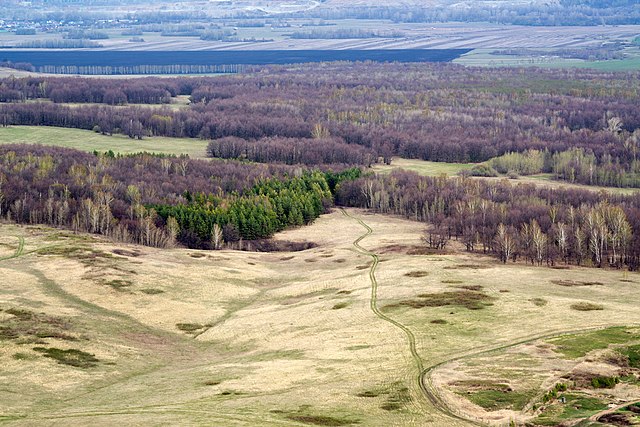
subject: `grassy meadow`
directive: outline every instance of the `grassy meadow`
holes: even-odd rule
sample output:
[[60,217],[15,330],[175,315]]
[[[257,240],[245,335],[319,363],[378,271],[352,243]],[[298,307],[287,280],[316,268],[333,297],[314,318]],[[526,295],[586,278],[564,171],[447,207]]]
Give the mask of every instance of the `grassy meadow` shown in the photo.
[[[580,268],[561,269],[499,264],[496,259],[464,254],[452,247],[450,253],[430,254],[421,249],[421,223],[350,209],[347,216],[338,210],[317,220],[312,226],[282,232],[275,238],[318,243],[316,248],[294,253],[207,252],[184,249],[164,250],[112,243],[102,238],[43,227],[0,224],[0,271],[5,283],[0,292],[0,359],[3,363],[0,420],[3,424],[98,425],[128,424],[321,425],[472,425],[451,415],[480,420],[498,417],[477,406],[483,396],[451,400],[450,385],[439,376],[450,362],[482,367],[488,380],[517,367],[503,367],[501,353],[535,339],[551,340],[558,333],[640,323],[634,299],[640,277],[636,273]],[[535,402],[557,372],[542,366],[516,397],[520,408]],[[504,408],[499,420],[533,418]],[[583,312],[571,307],[586,303],[603,305],[601,310]],[[567,281],[601,282],[598,286],[561,286]],[[417,359],[410,355],[409,336],[413,337]],[[423,386],[421,368],[428,370]],[[372,273],[378,288],[372,290]]]
[[206,158],[206,141],[197,139],[158,137],[146,137],[141,140],[135,140],[123,135],[114,135],[110,136],[85,130],[66,128],[29,126],[13,126],[0,129],[0,144],[28,143],[66,147],[91,152],[95,150],[101,152],[111,150],[115,152],[124,154],[144,151],[157,153],[177,155],[186,154],[193,158]]

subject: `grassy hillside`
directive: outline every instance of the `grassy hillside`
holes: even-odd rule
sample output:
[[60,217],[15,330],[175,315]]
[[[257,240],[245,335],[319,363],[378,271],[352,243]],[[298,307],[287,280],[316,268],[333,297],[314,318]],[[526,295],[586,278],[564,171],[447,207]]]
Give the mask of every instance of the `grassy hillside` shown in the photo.
[[[436,425],[465,426],[469,423],[449,417],[452,412],[469,416],[469,403],[447,401],[445,408],[435,403],[443,391],[432,383],[419,387],[420,365],[425,368],[463,356],[565,331],[640,322],[634,301],[639,274],[583,268],[555,269],[497,263],[494,259],[463,254],[455,247],[440,255],[419,251],[421,224],[350,209],[347,216],[338,211],[320,218],[313,226],[284,232],[278,239],[315,241],[319,247],[296,253],[205,252],[181,249],[161,250],[131,245],[117,245],[96,237],[47,228],[0,224],[0,270],[5,284],[0,292],[0,360],[3,365],[0,417],[7,425],[58,423],[66,425],[161,424],[232,425],[422,425],[428,419]],[[574,304],[602,305],[602,310],[584,312],[573,309]],[[563,281],[602,283],[596,286],[562,286]],[[536,378],[554,378],[554,369],[538,372]],[[487,377],[500,374],[499,366],[485,368]],[[412,336],[417,359],[411,357],[407,337]],[[472,417],[497,416],[472,410]],[[525,402],[536,392],[520,396]]]

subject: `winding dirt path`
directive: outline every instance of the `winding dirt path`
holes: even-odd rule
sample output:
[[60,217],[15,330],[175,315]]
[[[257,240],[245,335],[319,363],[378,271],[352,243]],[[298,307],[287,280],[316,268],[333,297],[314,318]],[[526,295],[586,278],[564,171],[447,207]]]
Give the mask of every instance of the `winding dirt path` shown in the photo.
[[[550,331],[540,334],[532,334],[511,342],[495,346],[486,346],[482,348],[477,348],[431,366],[425,368],[424,363],[417,351],[415,335],[408,327],[384,314],[379,309],[377,304],[378,290],[378,284],[375,273],[379,262],[379,255],[362,247],[360,243],[373,233],[373,229],[362,220],[351,215],[343,209],[340,210],[344,215],[356,221],[367,231],[354,241],[353,245],[359,253],[368,256],[372,259],[372,264],[369,270],[369,276],[371,283],[370,309],[376,317],[393,325],[402,331],[407,339],[410,353],[420,374],[415,378],[414,385],[436,410],[442,414],[454,419],[478,426],[484,426],[489,424],[480,420],[468,418],[455,412],[447,404],[440,396],[434,384],[431,376],[434,370],[443,365],[466,358],[480,356],[495,352],[504,350],[543,339],[549,339],[569,335],[594,331],[616,326],[629,326],[625,325],[610,324],[579,329]],[[615,408],[600,412],[587,419],[592,420],[631,404],[640,403],[640,400],[628,402]]]
[[425,384],[424,375],[430,370],[424,368],[424,363],[417,351],[415,335],[407,326],[391,318],[380,311],[377,304],[378,288],[378,284],[376,276],[376,270],[379,263],[379,256],[361,246],[360,242],[373,233],[373,229],[362,220],[349,214],[343,209],[341,209],[342,213],[346,216],[355,220],[367,231],[354,241],[353,245],[359,253],[368,256],[372,259],[372,264],[369,270],[369,276],[371,284],[370,309],[376,317],[391,324],[402,331],[405,335],[409,346],[409,350],[419,374],[414,379],[413,384],[428,401],[440,412],[448,417],[476,425],[483,425],[475,421],[458,415],[449,409],[433,390]]
[[4,257],[0,257],[0,261],[8,260],[22,256],[24,253],[25,240],[24,237],[20,236],[18,237],[19,243],[18,241],[18,246],[14,254]]
[[589,421],[597,422],[601,417],[615,412],[621,409],[631,405],[635,405],[640,403],[640,399],[635,399],[637,400],[629,401],[624,403],[597,413],[589,417],[588,418]]

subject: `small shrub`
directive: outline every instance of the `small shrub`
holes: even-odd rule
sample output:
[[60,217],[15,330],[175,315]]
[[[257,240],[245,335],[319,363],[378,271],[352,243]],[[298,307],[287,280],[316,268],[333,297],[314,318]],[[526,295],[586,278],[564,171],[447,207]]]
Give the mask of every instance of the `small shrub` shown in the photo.
[[619,382],[619,378],[617,377],[602,377],[598,376],[600,377],[595,377],[591,379],[591,384],[593,388],[614,388]]
[[348,305],[348,303],[346,302],[341,302],[336,304],[331,308],[334,310],[343,309],[341,308],[346,308]]
[[499,176],[495,169],[485,164],[481,164],[474,166],[469,172],[471,176],[482,177],[495,177]]

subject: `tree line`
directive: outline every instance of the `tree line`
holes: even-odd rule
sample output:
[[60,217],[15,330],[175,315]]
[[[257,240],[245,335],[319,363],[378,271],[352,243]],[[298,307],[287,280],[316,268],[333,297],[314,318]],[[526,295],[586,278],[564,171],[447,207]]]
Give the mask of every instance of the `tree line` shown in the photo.
[[640,266],[640,196],[621,196],[574,189],[554,189],[522,184],[514,185],[508,180],[497,182],[464,178],[426,177],[404,171],[394,171],[389,176],[364,177],[343,183],[336,196],[337,203],[371,209],[383,213],[400,215],[430,224],[424,240],[434,249],[442,249],[453,239],[461,242],[468,251],[494,255],[504,262],[523,261],[538,265],[576,264],[600,267],[609,266],[637,270]]
[[308,224],[333,204],[333,193],[343,179],[359,177],[359,168],[320,172],[298,167],[251,164],[228,161],[205,161],[143,153],[134,155],[91,154],[69,149],[28,145],[7,145],[0,147],[0,217],[20,223],[45,224],[105,235],[119,241],[162,247],[180,243],[190,247],[207,248],[221,248],[224,242],[232,243],[240,240],[265,238],[286,227]]
[[[590,70],[498,69],[472,69],[450,64],[394,64],[332,63],[321,66],[299,65],[288,67],[271,67],[257,73],[213,78],[194,78],[123,80],[37,78],[0,80],[0,124],[57,126],[96,130],[106,134],[121,133],[136,138],[151,136],[187,137],[218,140],[229,137],[242,138],[253,151],[245,156],[287,162],[294,153],[264,154],[284,144],[287,138],[300,141],[314,138],[320,128],[323,139],[333,141],[313,148],[321,153],[311,156],[324,163],[338,147],[354,159],[365,151],[388,162],[394,156],[444,162],[480,162],[511,152],[523,152],[530,149],[560,152],[575,148],[590,150],[599,160],[610,154],[614,163],[626,164],[633,160],[633,153],[624,145],[640,125],[640,81],[638,73],[609,73]],[[190,96],[191,104],[185,109],[111,108],[108,104],[145,103],[166,103],[177,94]],[[43,103],[27,103],[22,101],[43,97],[59,102],[88,102],[106,104],[68,107]],[[231,144],[225,140],[218,143],[222,152]],[[618,120],[613,132],[610,122]]]
[[496,176],[500,173],[510,175],[530,175],[542,173],[551,173],[555,179],[588,185],[619,187],[640,187],[640,163],[637,158],[640,139],[640,131],[636,130],[624,143],[626,149],[629,153],[630,160],[618,158],[606,153],[599,158],[590,150],[582,148],[574,148],[566,151],[556,152],[533,150],[528,150],[522,153],[508,153],[473,168],[467,173],[471,175],[482,176]]

